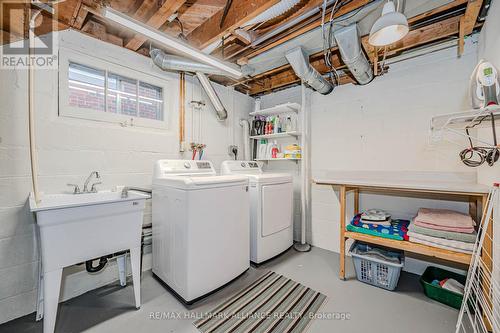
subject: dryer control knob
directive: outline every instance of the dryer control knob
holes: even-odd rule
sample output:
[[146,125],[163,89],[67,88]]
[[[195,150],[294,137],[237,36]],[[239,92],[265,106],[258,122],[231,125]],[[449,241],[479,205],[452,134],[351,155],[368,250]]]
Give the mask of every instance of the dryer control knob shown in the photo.
[[243,162],[242,161],[241,165],[244,169],[246,166],[247,165]]
[[184,166],[186,169],[190,169],[191,168],[191,164],[187,162],[186,163],[185,161]]

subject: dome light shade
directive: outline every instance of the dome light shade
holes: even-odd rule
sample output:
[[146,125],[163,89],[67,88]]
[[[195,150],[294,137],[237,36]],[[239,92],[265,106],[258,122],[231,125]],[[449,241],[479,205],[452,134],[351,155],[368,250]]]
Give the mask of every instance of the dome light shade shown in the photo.
[[407,35],[409,31],[408,22],[405,15],[395,10],[394,1],[389,1],[384,5],[381,17],[375,22],[371,29],[369,37],[369,44],[375,46],[387,46],[400,40]]

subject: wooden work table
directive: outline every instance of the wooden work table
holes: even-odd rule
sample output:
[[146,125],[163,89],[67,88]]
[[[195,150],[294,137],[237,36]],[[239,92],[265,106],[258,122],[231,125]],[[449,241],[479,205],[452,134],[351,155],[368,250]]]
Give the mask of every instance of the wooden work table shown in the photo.
[[[418,254],[428,257],[436,258],[456,263],[469,265],[472,255],[411,242],[390,239],[354,232],[346,231],[346,204],[348,192],[354,192],[354,210],[353,215],[359,213],[359,192],[376,193],[386,195],[404,196],[421,198],[455,200],[469,202],[469,213],[476,221],[480,221],[480,209],[486,201],[489,190],[487,186],[482,185],[471,182],[457,181],[447,181],[446,177],[439,177],[438,181],[419,179],[420,177],[407,177],[400,179],[385,180],[372,173],[372,178],[365,173],[362,179],[342,176],[316,177],[313,182],[318,185],[332,186],[334,190],[339,190],[340,212],[340,270],[339,275],[341,279],[345,279],[345,256],[346,248],[345,243],[347,239],[352,239]],[[488,233],[492,232],[490,227]]]

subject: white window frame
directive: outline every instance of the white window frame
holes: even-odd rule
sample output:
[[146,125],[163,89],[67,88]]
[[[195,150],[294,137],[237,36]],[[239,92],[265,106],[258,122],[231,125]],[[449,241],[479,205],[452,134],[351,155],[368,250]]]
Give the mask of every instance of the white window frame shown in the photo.
[[[59,53],[59,116],[67,117],[112,123],[129,126],[163,129],[168,129],[169,107],[171,100],[172,83],[170,79],[165,79],[139,71],[71,50],[61,49]],[[84,108],[69,105],[69,67],[70,63],[74,63],[84,65],[96,69],[105,71],[107,77],[107,73],[111,73],[123,76],[132,79],[146,83],[162,88],[163,108],[163,120],[157,120],[100,111]],[[105,94],[105,104],[106,102],[107,94]]]

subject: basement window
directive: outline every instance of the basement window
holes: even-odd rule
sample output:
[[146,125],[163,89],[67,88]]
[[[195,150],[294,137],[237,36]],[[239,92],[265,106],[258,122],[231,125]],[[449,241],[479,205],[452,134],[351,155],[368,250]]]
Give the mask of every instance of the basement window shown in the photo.
[[98,60],[92,61],[93,65],[89,65],[89,59],[83,59],[82,55],[68,54],[67,57],[61,57],[63,63],[60,63],[60,115],[91,120],[119,123],[125,126],[136,126],[160,128],[166,128],[165,81],[132,69]]

